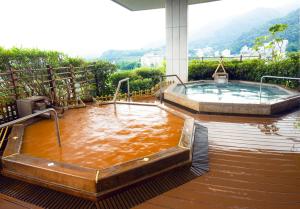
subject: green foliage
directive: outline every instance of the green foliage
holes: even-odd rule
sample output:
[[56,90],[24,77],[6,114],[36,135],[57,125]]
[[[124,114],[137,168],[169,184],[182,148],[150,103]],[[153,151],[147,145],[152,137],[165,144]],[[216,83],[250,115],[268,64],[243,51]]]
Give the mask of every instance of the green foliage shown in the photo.
[[136,61],[121,61],[116,63],[118,69],[123,70],[130,70],[135,69],[141,67],[141,66],[140,62]]
[[142,67],[144,68],[139,68],[135,70],[135,74],[143,79],[151,79],[152,81],[151,83],[153,87],[155,85],[158,83],[159,83],[159,76],[164,74],[162,72],[160,69],[152,68],[148,68]]
[[[234,60],[225,62],[224,66],[229,75],[229,79],[233,80],[260,81],[261,76],[266,75],[281,76],[296,77],[300,77],[300,64],[299,59],[300,53],[290,53],[287,59],[276,62],[266,62],[263,60],[258,59],[252,60],[246,60],[242,62]],[[198,60],[192,60],[189,64],[189,80],[201,80],[212,79],[212,76],[219,62],[213,61],[206,61],[202,62]],[[274,79],[266,79],[266,81],[287,86],[293,88],[299,87],[299,81],[290,81],[288,82],[284,80]]]
[[87,62],[82,58],[78,57],[72,58],[74,57],[64,57],[66,58],[62,61],[62,65],[60,66],[69,66],[71,65],[75,67],[79,67],[85,65],[86,65]]
[[[130,83],[131,91],[137,91],[142,90],[149,89],[156,85],[159,81],[159,76],[163,74],[161,70],[160,69],[150,68],[139,68],[134,70],[128,71],[119,71],[111,75],[110,80],[111,78],[111,81],[112,85],[115,89],[118,84],[119,80],[126,78],[130,78]],[[127,91],[125,83],[123,86],[122,84],[121,90],[123,93]]]
[[149,89],[151,89],[153,86],[153,82],[151,78],[145,78],[143,79],[133,80],[130,84],[131,90],[136,91],[144,90]]
[[34,69],[39,68],[45,68],[47,64],[53,66],[51,67],[68,66],[71,64],[74,66],[79,66],[85,63],[84,59],[78,58],[71,58],[64,54],[60,52],[54,51],[48,51],[36,49],[16,48],[7,49],[0,47],[0,71],[5,71],[8,66],[12,66],[12,67],[17,69],[24,68],[30,68]]
[[[276,61],[277,61],[283,58],[282,49],[283,41],[284,39],[278,36],[278,33],[281,33],[285,31],[288,27],[288,25],[286,24],[273,24],[269,29],[269,34],[267,35],[262,36],[258,37],[255,39],[253,49],[260,53],[261,48],[262,49],[265,51],[267,49],[271,49],[272,51],[272,59]],[[275,48],[278,47],[278,49]]]
[[94,72],[96,84],[96,92],[97,96],[107,95],[111,93],[113,91],[111,83],[111,75],[117,71],[117,69],[115,65],[105,61],[97,61],[94,65]]
[[273,35],[274,35],[279,32],[284,32],[288,27],[288,25],[286,24],[275,24],[269,28],[269,32]]
[[[47,51],[36,49],[13,48],[7,49],[0,47],[0,71],[7,71],[7,68],[10,66],[16,69],[25,69],[24,73],[18,73],[18,82],[27,88],[19,88],[20,91],[27,95],[31,95],[33,93],[39,95],[49,95],[48,85],[43,85],[43,81],[46,77],[41,74],[47,74],[47,70],[45,69],[35,73],[32,72],[31,69],[39,69],[44,68],[49,65],[55,68],[65,66],[67,67],[71,65],[75,67],[84,67],[89,65],[93,65],[92,72],[90,72],[86,75],[87,79],[91,81],[95,79],[95,83],[91,84],[84,89],[84,94],[98,95],[98,96],[110,94],[113,90],[110,79],[111,74],[117,71],[116,66],[108,62],[102,61],[98,61],[94,63],[90,63],[83,59],[78,57],[69,57],[61,52],[53,51]],[[56,82],[58,95],[62,97],[65,96],[66,92],[65,86],[69,85],[67,80],[58,80]],[[0,86],[1,96],[5,91],[6,87],[3,82]],[[1,79],[7,79],[10,77],[2,77]],[[82,68],[77,70],[82,71]],[[6,92],[5,95],[9,95]],[[58,79],[61,77],[57,76]],[[91,90],[96,90],[92,92]]]
[[[300,32],[299,34],[300,28],[299,19],[300,9],[297,9],[284,17],[271,20],[259,27],[254,28],[247,32],[243,34],[233,42],[233,44],[228,48],[232,49],[232,53],[239,53],[241,48],[245,45],[252,48],[255,44],[256,37],[266,36],[273,31],[281,31],[281,33],[277,36],[282,39],[287,39],[289,42],[288,46],[287,51],[291,52],[300,50],[300,42],[299,44],[300,36]],[[288,25],[288,27],[284,26],[282,25]]]

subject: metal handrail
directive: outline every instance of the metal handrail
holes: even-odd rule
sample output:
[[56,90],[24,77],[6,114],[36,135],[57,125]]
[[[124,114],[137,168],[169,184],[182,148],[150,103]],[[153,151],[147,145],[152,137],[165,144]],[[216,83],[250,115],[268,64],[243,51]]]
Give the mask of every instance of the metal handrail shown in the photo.
[[129,78],[127,78],[120,80],[118,83],[118,85],[116,91],[114,95],[113,101],[114,105],[114,109],[116,113],[116,101],[118,93],[119,93],[120,87],[122,83],[127,81],[127,88],[128,100],[130,103],[130,89]]
[[56,110],[52,108],[47,108],[49,109],[39,111],[30,115],[20,118],[10,122],[8,122],[4,124],[0,125],[0,129],[9,126],[14,125],[14,124],[22,122],[35,117],[45,113],[50,112],[54,113],[55,123],[56,132],[57,138],[57,142],[60,148],[61,146],[61,142],[59,126],[58,120],[58,116]]
[[262,88],[262,83],[264,78],[275,78],[282,79],[295,80],[299,80],[300,82],[300,78],[290,77],[275,76],[264,75],[266,76],[262,76],[260,80],[260,101],[261,103]]
[[[2,138],[0,140],[1,140],[0,143],[0,149],[1,149],[3,144],[6,137],[6,135],[8,131],[8,127],[6,127],[5,131],[4,128],[1,128],[0,134],[0,138],[2,135]],[[4,129],[4,133],[3,131]],[[3,132],[3,136],[2,134]]]
[[179,75],[173,74],[169,74],[171,75],[161,75],[160,78],[160,103],[162,103],[162,79],[165,77],[176,77],[179,81],[184,87],[185,89],[185,94],[186,92],[187,87],[186,86],[183,82],[178,76]]

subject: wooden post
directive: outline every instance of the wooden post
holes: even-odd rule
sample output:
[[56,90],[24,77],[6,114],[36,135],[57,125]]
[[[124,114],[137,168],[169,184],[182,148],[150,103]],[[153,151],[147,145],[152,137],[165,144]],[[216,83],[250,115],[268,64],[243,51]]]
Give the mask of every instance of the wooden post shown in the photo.
[[16,101],[19,97],[19,96],[17,88],[17,78],[13,68],[11,67],[7,68],[9,69],[9,73],[11,78],[11,82],[14,92]]
[[71,90],[73,98],[75,98],[77,104],[76,86],[75,88],[75,78],[74,67],[71,65],[70,64],[69,71],[70,75],[71,79],[70,77],[71,85]]
[[88,77],[88,71],[87,67],[82,68],[84,69],[84,75],[86,84],[88,84],[88,80],[89,82]]
[[50,65],[47,65],[48,80],[49,82],[50,89],[50,93],[53,105],[57,105],[58,104],[56,92],[56,84],[54,76],[53,69]]
[[240,58],[240,62],[242,62],[243,57],[241,53]]
[[97,74],[97,70],[95,68],[94,71],[94,75],[96,87],[96,93],[99,97],[100,96],[99,83],[99,82]]

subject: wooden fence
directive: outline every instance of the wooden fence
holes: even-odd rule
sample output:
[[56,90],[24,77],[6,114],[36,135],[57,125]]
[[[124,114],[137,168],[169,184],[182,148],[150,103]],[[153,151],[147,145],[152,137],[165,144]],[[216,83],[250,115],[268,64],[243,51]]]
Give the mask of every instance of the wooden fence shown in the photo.
[[[252,59],[259,59],[263,58],[259,55],[260,56],[252,56],[241,55],[237,56],[211,56],[195,57],[189,57],[189,60],[201,60],[203,62],[206,60],[215,61],[213,60],[217,61],[221,59],[230,60],[238,60],[242,62],[242,61]],[[266,59],[272,59],[271,57],[267,57]]]
[[16,102],[14,102],[12,103],[0,104],[0,124],[3,124],[10,121],[14,120],[18,118],[17,107]]
[[94,83],[95,79],[92,70],[94,70],[93,66],[81,67],[72,67],[74,66],[65,67],[53,68],[49,66],[47,68],[39,69],[20,69],[16,70],[12,68],[10,68],[5,72],[0,73],[0,93],[1,97],[0,102],[14,100],[35,95],[44,95],[49,97],[54,104],[59,104],[65,100],[69,100],[76,99],[77,96],[83,96],[89,92],[86,91],[90,88],[90,84]]
[[[76,104],[79,98],[83,100],[91,100],[94,98],[99,101],[107,101],[112,100],[113,95],[109,95],[100,97],[96,97],[97,88],[96,79],[94,70],[96,70],[94,65],[83,67],[75,67],[71,66],[65,67],[53,68],[49,66],[39,69],[14,69],[10,67],[4,72],[0,72],[0,124],[6,122],[16,119],[18,116],[16,105],[16,100],[37,95],[42,95],[48,97],[53,106],[67,106]],[[151,95],[160,88],[158,84],[151,89],[131,92],[131,97]],[[127,94],[120,93],[117,98],[120,99],[127,99]],[[170,84],[170,82],[166,82],[164,85]]]
[[[160,88],[160,84],[156,84],[155,86],[150,89],[141,90],[137,91],[132,91],[130,94],[131,98],[142,97],[153,96]],[[104,102],[111,101],[113,100],[114,95],[106,95],[104,96],[96,97],[96,100]],[[119,93],[117,97],[117,100],[127,100],[128,96],[128,94],[126,93]],[[167,80],[162,82],[162,87],[165,87],[169,85],[174,83],[174,80]]]
[[50,65],[45,68],[37,69],[14,69],[10,67],[4,72],[0,72],[0,124],[17,118],[16,100],[36,95],[43,95],[48,97],[54,106],[66,106],[76,102],[78,98],[84,98],[91,97],[92,93],[90,92],[95,90],[95,73],[91,72],[96,69],[92,66],[80,67],[75,67],[71,66],[67,67],[52,68]]

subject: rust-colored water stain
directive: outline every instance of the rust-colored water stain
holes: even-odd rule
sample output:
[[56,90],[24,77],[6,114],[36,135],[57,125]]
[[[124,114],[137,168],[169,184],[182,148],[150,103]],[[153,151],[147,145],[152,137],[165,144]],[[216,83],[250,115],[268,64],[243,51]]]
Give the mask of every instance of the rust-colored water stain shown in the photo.
[[32,156],[44,158],[51,160],[75,164],[86,167],[100,169],[148,155],[153,154],[177,145],[179,141],[184,121],[180,118],[161,109],[153,106],[123,105],[117,105],[117,112],[115,115],[112,104],[101,107],[90,106],[83,109],[76,109],[67,111],[62,119],[60,119],[60,125],[62,142],[62,146],[60,149],[56,142],[53,120],[44,120],[34,124],[26,128],[21,152]]

